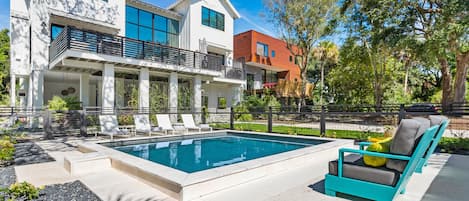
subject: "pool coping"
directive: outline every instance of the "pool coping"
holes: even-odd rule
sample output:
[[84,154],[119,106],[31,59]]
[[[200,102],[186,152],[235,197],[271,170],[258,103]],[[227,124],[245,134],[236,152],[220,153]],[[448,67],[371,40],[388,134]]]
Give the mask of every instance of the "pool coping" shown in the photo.
[[[218,131],[187,134],[183,136],[191,137],[200,136],[209,134],[231,132],[254,135],[259,135],[279,137],[284,137],[299,138],[303,139],[329,141],[324,143],[268,156],[219,167],[200,171],[192,173],[188,173],[131,155],[125,153],[100,144],[101,143],[108,143],[112,141],[105,140],[94,142],[90,142],[79,144],[79,149],[84,152],[99,152],[105,155],[111,159],[112,166],[116,168],[142,178],[154,184],[161,190],[179,200],[189,200],[194,197],[202,195],[186,195],[185,189],[194,188],[199,184],[210,183],[227,176],[239,174],[244,174],[252,170],[272,166],[281,162],[304,157],[328,149],[353,145],[353,140],[326,138],[322,138],[310,136],[301,136],[280,134],[225,130],[220,130]],[[179,137],[176,135],[166,136],[142,137],[136,138],[115,140],[111,142],[145,140],[153,138],[163,138]],[[219,190],[223,188],[217,186]]]

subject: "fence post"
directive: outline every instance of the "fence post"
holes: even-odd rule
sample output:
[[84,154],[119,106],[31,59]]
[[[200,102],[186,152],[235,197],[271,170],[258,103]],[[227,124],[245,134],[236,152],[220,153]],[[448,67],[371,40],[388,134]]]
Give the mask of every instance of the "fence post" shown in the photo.
[[86,110],[84,109],[80,111],[80,135],[86,137],[87,135],[87,125],[86,114]]
[[51,139],[53,138],[53,134],[51,128],[51,114],[50,110],[45,110],[43,114],[43,124],[44,138],[47,139]]
[[230,130],[234,130],[234,109],[232,106],[230,109]]
[[325,114],[325,109],[326,109],[324,105],[322,105],[321,108],[320,123],[320,136],[325,136],[326,132]]
[[269,106],[268,121],[268,133],[272,133],[272,120],[273,122],[272,113],[272,108],[273,107]]
[[453,105],[453,103],[450,103],[449,107],[449,111],[448,114],[452,115],[454,113],[453,108],[454,110]]
[[398,123],[400,123],[402,119],[406,118],[405,117],[405,108],[404,104],[400,104],[400,107],[398,117]]

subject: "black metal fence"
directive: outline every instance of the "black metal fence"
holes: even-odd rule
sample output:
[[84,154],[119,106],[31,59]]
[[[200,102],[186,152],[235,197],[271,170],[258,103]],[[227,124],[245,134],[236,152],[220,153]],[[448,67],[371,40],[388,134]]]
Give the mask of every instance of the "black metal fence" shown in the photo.
[[469,136],[469,104],[452,104],[453,110],[442,111],[438,105],[435,110],[423,110],[419,111],[409,105],[386,105],[381,107],[361,105],[362,106],[342,105],[312,106],[296,107],[258,107],[242,110],[231,108],[224,109],[210,108],[179,110],[169,108],[157,110],[126,108],[113,108],[87,107],[77,111],[51,111],[37,108],[33,109],[4,107],[0,107],[0,117],[10,118],[12,123],[16,123],[19,130],[39,128],[46,133],[48,137],[59,135],[79,134],[83,136],[99,133],[99,115],[106,114],[112,114],[117,116],[119,125],[133,125],[133,114],[149,114],[152,125],[157,125],[155,114],[169,114],[174,122],[180,122],[180,114],[193,114],[196,120],[201,123],[209,123],[214,127],[220,129],[245,130],[291,134],[301,134],[308,129],[314,131],[323,136],[329,131],[365,132],[382,133],[385,126],[396,126],[401,119],[417,116],[424,116],[434,114],[444,114],[451,118],[450,128],[455,135],[461,134]]
[[207,54],[169,46],[151,42],[113,35],[86,30],[78,29],[73,27],[67,26],[63,30],[51,43],[50,50],[50,59],[51,61],[57,58],[68,49],[128,58],[140,59],[155,62],[183,66],[189,68],[194,68],[210,70],[220,72],[227,78],[236,79],[242,79],[244,72],[242,66],[234,65],[232,67],[224,66],[223,58],[222,56]]

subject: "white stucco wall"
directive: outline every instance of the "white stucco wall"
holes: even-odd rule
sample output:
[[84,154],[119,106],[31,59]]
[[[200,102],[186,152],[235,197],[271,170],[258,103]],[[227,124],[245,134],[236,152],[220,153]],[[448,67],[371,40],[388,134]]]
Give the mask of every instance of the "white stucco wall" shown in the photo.
[[54,82],[46,81],[44,84],[45,89],[48,89],[44,91],[44,104],[47,105],[49,100],[50,100],[54,97],[52,96],[57,96],[64,97],[61,93],[62,90],[66,90],[71,87],[72,87],[76,90],[73,94],[69,94],[66,96],[73,96],[77,97],[77,101],[78,100],[80,93],[80,85],[78,81],[67,81],[66,83],[60,82]]
[[[230,13],[226,4],[219,0],[205,0],[203,1],[193,1],[189,4],[190,1],[186,1],[178,5],[174,10],[179,13],[185,16],[185,20],[182,20],[181,27],[181,47],[196,51],[200,51],[199,40],[206,39],[208,45],[227,50],[232,52],[233,47],[234,19]],[[202,6],[221,13],[225,15],[225,29],[224,31],[213,28],[202,24]]]

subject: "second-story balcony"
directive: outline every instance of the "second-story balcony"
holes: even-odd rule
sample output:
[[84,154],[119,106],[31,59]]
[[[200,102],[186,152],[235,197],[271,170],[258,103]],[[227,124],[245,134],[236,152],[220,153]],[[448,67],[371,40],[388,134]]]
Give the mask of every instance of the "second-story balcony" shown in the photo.
[[[74,28],[75,27],[65,27],[61,33],[51,43],[49,52],[50,62],[52,63],[62,57],[67,51],[71,51],[88,54],[89,53],[113,57],[106,57],[110,62],[119,63],[118,59],[126,66],[130,66],[133,64],[127,64],[128,60],[137,61],[144,61],[145,63],[156,64],[165,70],[170,71],[180,71],[180,72],[201,74],[230,79],[243,79],[243,65],[223,66],[223,57],[209,54],[177,48],[156,43],[133,39],[125,37]],[[134,62],[133,65],[138,65],[143,62]]]

